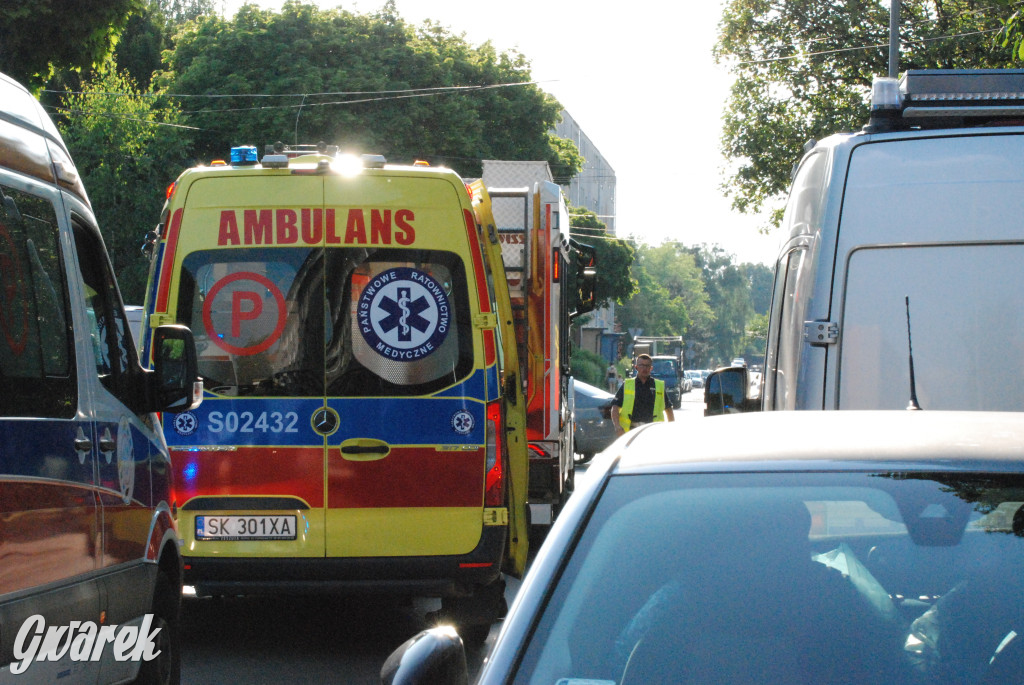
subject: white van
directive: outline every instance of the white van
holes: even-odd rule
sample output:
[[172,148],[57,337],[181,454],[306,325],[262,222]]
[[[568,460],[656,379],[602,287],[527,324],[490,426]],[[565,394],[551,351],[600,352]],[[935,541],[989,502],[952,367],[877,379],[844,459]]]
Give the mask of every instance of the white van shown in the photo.
[[871,122],[862,132],[836,135],[809,145],[796,171],[783,222],[784,239],[777,264],[761,402],[741,393],[744,369],[719,370],[706,385],[709,414],[748,410],[905,408],[912,404],[924,409],[1024,410],[1024,211],[1024,70],[909,71],[900,79],[875,79]]

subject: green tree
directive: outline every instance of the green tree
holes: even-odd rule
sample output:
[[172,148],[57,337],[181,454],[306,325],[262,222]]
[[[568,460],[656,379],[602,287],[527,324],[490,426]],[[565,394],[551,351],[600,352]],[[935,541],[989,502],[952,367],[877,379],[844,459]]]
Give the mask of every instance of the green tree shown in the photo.
[[82,88],[82,93],[65,95],[61,132],[82,175],[126,303],[143,303],[148,263],[140,252],[144,235],[156,223],[164,198],[170,169],[177,170],[186,164],[185,155],[188,148],[188,130],[178,126],[179,116],[175,108],[149,93],[141,93],[130,78],[117,70],[115,61],[111,57]]
[[613,302],[621,304],[625,302],[637,292],[637,285],[631,276],[630,269],[633,262],[635,251],[630,243],[608,234],[606,226],[593,211],[580,207],[569,205],[567,209],[571,219],[571,236],[579,242],[591,246],[596,250],[597,280],[595,291],[595,308],[601,308]]
[[693,332],[710,326],[714,318],[702,278],[702,273],[692,253],[682,245],[672,242],[666,242],[656,248],[642,243],[637,248],[636,256],[631,272],[638,285],[638,291],[632,298],[617,309],[617,320],[626,330],[639,329],[646,335],[660,336],[664,335],[681,336],[689,344]]
[[56,69],[82,70],[101,64],[112,51],[121,32],[134,12],[140,9],[142,0],[12,0],[5,0],[0,5],[0,70],[38,93]]
[[453,167],[464,176],[480,176],[482,159],[543,160],[570,176],[578,172],[581,160],[573,144],[553,139],[549,133],[559,115],[561,105],[530,82],[529,62],[518,52],[497,53],[489,42],[475,48],[432,22],[415,29],[401,20],[390,3],[373,16],[339,9],[324,10],[291,0],[278,13],[245,4],[231,21],[208,15],[186,24],[165,56],[167,70],[157,78],[161,87],[176,94],[240,96],[190,99],[185,114],[189,123],[202,129],[196,140],[198,157],[222,156],[231,145],[325,141],[353,151],[379,153],[394,161],[424,160]]
[[[722,149],[732,176],[722,186],[736,210],[753,213],[769,208],[776,224],[781,218],[782,198],[790,183],[790,171],[806,141],[841,131],[857,130],[867,122],[871,78],[888,73],[889,3],[878,0],[728,0],[724,8],[714,57],[727,67],[735,78],[723,117]],[[995,33],[1018,3],[998,0],[1003,5],[981,4],[971,0],[902,0],[900,70],[928,68],[978,68],[1008,66],[1014,38]]]
[[754,313],[751,297],[751,283],[743,268],[733,262],[733,257],[718,246],[704,246],[688,248],[701,274],[713,318],[702,321],[695,329],[689,339],[695,347],[696,358],[709,366],[727,363],[731,358],[744,353],[748,324]]
[[742,263],[740,268],[749,284],[750,290],[751,303],[753,310],[756,314],[767,314],[771,305],[774,282],[774,270],[761,263]]

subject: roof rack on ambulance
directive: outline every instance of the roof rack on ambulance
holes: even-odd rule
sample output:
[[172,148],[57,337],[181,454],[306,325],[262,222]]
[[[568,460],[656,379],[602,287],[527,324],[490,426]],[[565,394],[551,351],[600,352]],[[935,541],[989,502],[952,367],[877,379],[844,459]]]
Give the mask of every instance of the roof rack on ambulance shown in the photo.
[[[267,168],[288,168],[290,160],[295,159],[304,155],[317,154],[337,159],[346,158],[352,158],[364,168],[383,168],[386,163],[384,156],[376,154],[348,155],[339,154],[339,147],[335,145],[328,145],[322,141],[315,145],[287,145],[279,141],[265,147],[265,154],[260,163]],[[236,150],[251,150],[252,158],[255,159],[255,148],[250,146],[245,148],[232,148],[232,159],[234,164]],[[321,165],[326,169],[331,162],[321,161]]]
[[899,79],[888,77],[876,77],[872,85],[871,119],[864,131],[875,132],[894,130],[945,128],[991,125],[1024,125],[1024,69],[975,69],[971,70],[909,70]]

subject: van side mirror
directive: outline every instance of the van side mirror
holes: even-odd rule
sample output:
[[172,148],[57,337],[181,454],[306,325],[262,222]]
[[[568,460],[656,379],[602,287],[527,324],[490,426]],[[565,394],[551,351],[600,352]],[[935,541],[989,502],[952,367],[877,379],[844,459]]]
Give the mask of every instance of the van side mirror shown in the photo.
[[463,641],[452,626],[440,626],[421,632],[398,647],[388,658],[382,668],[380,678],[382,685],[466,685],[468,681],[468,669]]
[[751,400],[748,396],[749,380],[748,370],[744,367],[727,367],[718,369],[710,374],[705,381],[704,393],[705,405],[705,416],[747,412],[760,410],[760,404],[758,399]]
[[199,377],[196,346],[191,331],[188,327],[174,324],[158,326],[154,331],[153,350],[154,382],[152,396],[154,400],[152,410],[179,413],[198,407],[202,400],[202,381]]

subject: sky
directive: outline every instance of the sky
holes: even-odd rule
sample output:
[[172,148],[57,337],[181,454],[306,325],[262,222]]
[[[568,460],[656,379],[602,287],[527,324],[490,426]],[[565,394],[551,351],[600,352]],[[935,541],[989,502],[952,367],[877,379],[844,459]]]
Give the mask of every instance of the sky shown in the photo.
[[[757,231],[765,223],[761,217],[734,212],[720,190],[725,162],[719,151],[720,121],[730,81],[725,69],[714,64],[711,53],[721,12],[721,0],[648,0],[640,5],[574,0],[519,0],[503,3],[456,0],[395,0],[399,15],[413,25],[430,18],[475,45],[490,40],[498,50],[517,49],[531,62],[533,78],[560,102],[616,172],[616,226],[619,237],[633,236],[653,246],[670,239],[688,245],[717,244],[739,261],[773,265],[779,243],[778,230],[766,236]],[[325,8],[340,6],[353,12],[374,13],[384,5],[385,0],[314,0]],[[243,0],[218,0],[222,10],[232,16]],[[278,10],[282,0],[255,0],[255,4]]]

